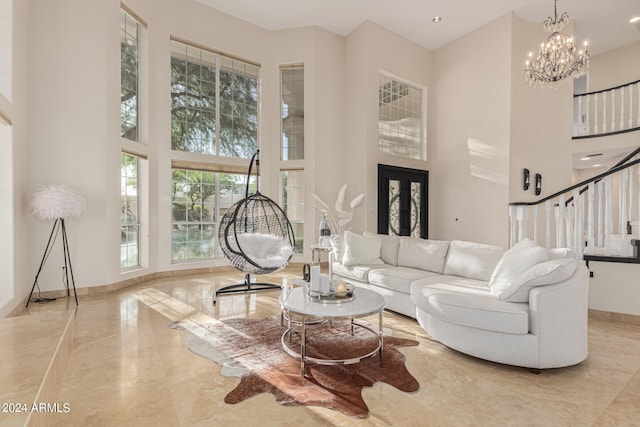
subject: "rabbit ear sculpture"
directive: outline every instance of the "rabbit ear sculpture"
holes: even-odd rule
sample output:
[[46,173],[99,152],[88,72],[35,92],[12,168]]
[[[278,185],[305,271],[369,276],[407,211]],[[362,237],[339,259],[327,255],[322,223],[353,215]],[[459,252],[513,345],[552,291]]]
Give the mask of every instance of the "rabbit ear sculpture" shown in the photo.
[[347,184],[344,184],[339,190],[335,204],[335,211],[337,214],[337,221],[327,203],[324,202],[318,195],[314,193],[313,196],[322,208],[321,211],[326,212],[330,222],[332,230],[336,230],[338,234],[342,234],[346,229],[346,227],[353,218],[353,211],[360,205],[361,205],[365,197],[364,193],[360,194],[353,199],[349,204],[351,211],[346,211],[344,208],[344,201],[346,196]]

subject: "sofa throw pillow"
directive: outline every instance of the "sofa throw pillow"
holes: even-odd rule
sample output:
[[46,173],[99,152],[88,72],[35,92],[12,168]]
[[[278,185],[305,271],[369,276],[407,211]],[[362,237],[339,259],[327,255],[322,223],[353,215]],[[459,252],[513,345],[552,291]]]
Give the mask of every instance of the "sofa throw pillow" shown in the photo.
[[398,252],[400,241],[400,236],[395,236],[380,234],[376,234],[366,231],[363,234],[363,236],[368,237],[377,237],[381,239],[381,251],[380,258],[384,263],[396,266],[398,265]]
[[341,265],[346,266],[362,264],[368,265],[373,264],[384,264],[380,258],[381,250],[381,238],[372,236],[368,237],[362,236],[349,231],[346,231],[344,235],[344,252]]
[[536,245],[531,239],[524,239],[516,244],[505,252],[498,263],[491,276],[490,283],[490,289],[493,294],[500,297],[506,289],[508,289],[522,274],[535,265],[548,260],[546,249]]
[[455,240],[450,243],[448,252],[445,263],[444,274],[449,275],[454,275],[478,280],[489,281],[492,273],[506,249],[495,246],[486,244]]
[[417,238],[401,238],[398,256],[398,265],[408,267],[435,272],[436,273],[442,274],[444,270],[445,261],[449,246],[449,241],[428,240]]
[[343,234],[332,234],[329,238],[330,243],[332,248],[333,258],[337,261],[341,263],[343,258],[344,250],[344,238]]
[[537,264],[526,271],[498,296],[501,299],[510,302],[528,302],[530,290],[535,287],[555,284],[568,279],[575,273],[577,266],[577,261],[574,259],[563,258],[548,261]]
[[576,252],[569,248],[549,248],[547,250],[548,260],[567,258],[572,259],[576,259]]

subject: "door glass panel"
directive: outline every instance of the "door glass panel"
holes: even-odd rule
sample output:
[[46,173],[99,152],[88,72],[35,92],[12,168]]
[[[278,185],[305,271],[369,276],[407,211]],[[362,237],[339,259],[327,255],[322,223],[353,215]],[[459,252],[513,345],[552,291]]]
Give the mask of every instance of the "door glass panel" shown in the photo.
[[388,234],[398,236],[400,229],[400,181],[396,180],[389,180],[389,227]]
[[422,237],[420,220],[421,210],[421,183],[417,182],[411,182],[411,187],[410,218],[410,235],[413,237]]

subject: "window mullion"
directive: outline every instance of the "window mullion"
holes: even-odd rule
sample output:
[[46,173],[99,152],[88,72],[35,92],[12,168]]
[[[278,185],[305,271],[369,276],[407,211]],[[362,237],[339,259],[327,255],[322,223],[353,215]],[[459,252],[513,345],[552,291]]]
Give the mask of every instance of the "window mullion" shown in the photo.
[[216,55],[215,68],[215,80],[216,78],[215,87],[215,154],[220,156],[220,122],[221,124],[220,117],[220,97],[220,56]]

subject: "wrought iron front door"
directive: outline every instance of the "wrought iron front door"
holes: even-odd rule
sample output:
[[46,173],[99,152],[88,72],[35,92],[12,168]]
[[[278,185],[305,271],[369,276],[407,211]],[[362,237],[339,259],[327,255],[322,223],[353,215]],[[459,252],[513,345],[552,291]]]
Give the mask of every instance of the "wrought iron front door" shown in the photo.
[[378,233],[383,234],[428,238],[427,224],[428,201],[428,171],[378,164]]

